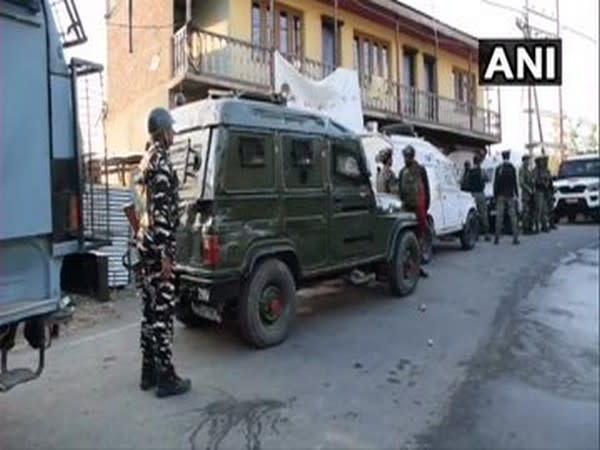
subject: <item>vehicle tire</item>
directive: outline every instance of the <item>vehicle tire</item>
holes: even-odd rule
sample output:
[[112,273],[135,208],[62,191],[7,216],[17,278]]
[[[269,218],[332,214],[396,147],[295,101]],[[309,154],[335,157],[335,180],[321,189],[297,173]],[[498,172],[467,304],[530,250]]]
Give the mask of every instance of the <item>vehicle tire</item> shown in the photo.
[[176,303],[175,308],[175,315],[176,319],[188,328],[195,328],[208,327],[216,324],[212,321],[199,316],[193,311],[191,304],[191,300],[188,295],[182,294]]
[[266,259],[253,272],[247,282],[239,306],[239,319],[242,336],[250,344],[258,348],[264,348],[277,345],[284,341],[288,334],[296,314],[296,288],[294,279],[286,264],[276,259]]
[[575,223],[577,219],[577,213],[571,212],[570,211],[567,215],[568,221],[570,223]]
[[411,230],[406,230],[401,232],[396,241],[396,245],[390,265],[389,270],[389,281],[392,294],[398,296],[404,296],[408,295],[414,291],[418,283],[420,275],[420,262],[422,257],[419,242],[415,233]]
[[479,227],[477,214],[472,210],[468,215],[464,226],[460,234],[460,238],[461,244],[463,250],[469,250],[473,249],[477,241],[478,237],[478,229]]
[[422,259],[421,261],[423,265],[428,264],[431,260],[433,256],[433,242],[435,238],[435,231],[433,221],[430,217],[428,221],[429,225],[427,236],[425,237],[425,241],[421,250],[422,255]]

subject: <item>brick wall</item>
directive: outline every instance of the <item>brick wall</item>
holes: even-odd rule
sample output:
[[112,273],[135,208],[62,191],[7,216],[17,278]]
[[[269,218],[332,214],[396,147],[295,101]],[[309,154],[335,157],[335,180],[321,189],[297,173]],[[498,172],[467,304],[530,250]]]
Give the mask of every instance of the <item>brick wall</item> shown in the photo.
[[172,72],[172,57],[171,46],[173,31],[174,11],[173,0],[135,0],[133,15],[133,53],[129,53],[128,1],[121,1],[107,22],[107,66],[108,88],[108,114],[106,122],[107,142],[109,154],[128,152],[134,153],[143,151],[146,136],[146,120],[148,112],[155,106],[168,106],[168,85]]

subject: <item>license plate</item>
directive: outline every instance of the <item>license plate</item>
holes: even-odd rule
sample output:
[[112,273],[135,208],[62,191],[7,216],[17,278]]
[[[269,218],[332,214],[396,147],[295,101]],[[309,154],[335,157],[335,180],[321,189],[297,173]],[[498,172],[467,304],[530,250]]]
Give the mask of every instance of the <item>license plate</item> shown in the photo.
[[566,199],[566,203],[569,204],[577,204],[579,200],[577,199]]

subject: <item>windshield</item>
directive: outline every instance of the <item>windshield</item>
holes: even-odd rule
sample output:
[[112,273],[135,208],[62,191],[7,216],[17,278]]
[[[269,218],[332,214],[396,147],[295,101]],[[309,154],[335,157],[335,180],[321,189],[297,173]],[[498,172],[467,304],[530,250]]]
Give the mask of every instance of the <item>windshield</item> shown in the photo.
[[205,128],[196,130],[177,136],[173,145],[170,151],[173,165],[179,179],[181,198],[195,200],[201,197],[212,197],[212,173],[210,161],[212,156],[208,149],[212,142],[215,131],[211,128]]
[[591,159],[568,160],[561,163],[558,176],[559,178],[580,177],[600,177],[600,158],[589,158]]

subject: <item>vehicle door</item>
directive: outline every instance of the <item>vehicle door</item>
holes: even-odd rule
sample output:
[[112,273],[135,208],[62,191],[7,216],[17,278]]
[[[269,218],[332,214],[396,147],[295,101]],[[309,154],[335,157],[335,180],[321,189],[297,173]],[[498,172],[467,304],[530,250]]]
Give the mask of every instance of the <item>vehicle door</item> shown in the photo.
[[430,197],[430,206],[428,212],[432,219],[433,219],[434,227],[436,234],[440,234],[440,231],[446,227],[446,223],[443,211],[442,192],[442,186],[441,182],[442,176],[436,163],[425,165],[425,168],[428,174]]
[[328,213],[328,199],[325,182],[327,162],[324,156],[326,142],[322,137],[298,134],[281,134],[283,189],[283,224],[284,232],[296,245],[299,259],[303,268],[314,268],[327,263],[328,234],[327,229]]
[[330,144],[329,170],[330,180],[330,222],[329,226],[330,244],[330,252],[333,262],[341,263],[362,257],[370,252],[374,244],[375,197],[369,179],[361,168],[364,167],[363,154],[359,143],[354,139],[331,139]]
[[444,229],[448,231],[459,230],[462,226],[462,222],[464,205],[461,200],[463,193],[460,188],[459,183],[453,170],[450,164],[444,164],[440,163],[439,168],[441,191],[442,208],[444,219]]

